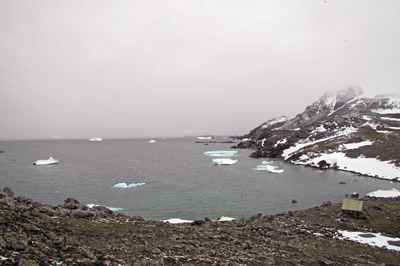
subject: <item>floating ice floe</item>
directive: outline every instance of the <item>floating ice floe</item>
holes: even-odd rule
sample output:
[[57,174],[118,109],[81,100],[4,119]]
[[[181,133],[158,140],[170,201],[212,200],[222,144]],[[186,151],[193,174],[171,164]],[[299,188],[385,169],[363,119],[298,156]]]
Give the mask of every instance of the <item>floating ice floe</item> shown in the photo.
[[100,142],[104,140],[103,139],[99,137],[95,137],[93,138],[89,138],[88,141]]
[[145,185],[145,183],[132,183],[128,185],[127,183],[118,183],[114,185],[113,184],[113,188],[127,188],[140,187]]
[[117,207],[110,207],[101,205],[93,204],[88,204],[86,205],[88,208],[92,208],[98,206],[104,207],[112,211],[119,211],[123,210],[123,208]]
[[234,160],[225,158],[217,158],[212,160],[213,165],[217,166],[224,165],[231,165],[235,164],[238,160]]
[[278,169],[278,167],[276,166],[270,165],[266,164],[268,165],[257,165],[255,169],[254,167],[253,170],[264,171],[266,171],[270,173],[282,173],[285,171],[282,169]]
[[154,140],[150,140],[149,143],[156,143],[156,141]]
[[263,165],[267,165],[273,163],[269,161],[262,161],[261,164]]
[[390,198],[391,197],[400,197],[400,191],[398,189],[394,188],[386,190],[379,190],[368,193],[367,196],[372,197]]
[[251,138],[244,138],[240,141],[245,142],[251,140]]
[[201,136],[197,137],[197,139],[202,140],[209,140],[213,138],[214,137],[208,136]]
[[49,159],[45,160],[38,160],[32,164],[38,166],[43,165],[58,164],[59,162],[60,161],[53,158],[54,157],[49,157]]
[[383,236],[383,235],[379,233],[363,232],[353,232],[342,230],[337,231],[343,236],[339,237],[341,236],[337,237],[342,240],[349,240],[364,244],[366,244],[382,248],[386,248],[392,250],[400,251],[400,246],[392,245],[391,246],[390,242],[399,242],[400,238],[394,238]]
[[239,156],[241,155],[237,154],[237,151],[206,151],[208,152],[204,152],[203,155],[209,157],[234,157]]

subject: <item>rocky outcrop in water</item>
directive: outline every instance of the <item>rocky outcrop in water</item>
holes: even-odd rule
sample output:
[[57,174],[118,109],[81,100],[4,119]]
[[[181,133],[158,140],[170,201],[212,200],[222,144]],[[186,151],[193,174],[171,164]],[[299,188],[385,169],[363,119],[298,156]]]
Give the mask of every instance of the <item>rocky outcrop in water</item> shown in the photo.
[[[6,188],[0,193],[0,264],[5,265],[154,265],[393,265],[400,261],[400,252],[367,246],[337,239],[337,229],[381,231],[388,235],[399,236],[399,213],[388,211],[400,208],[400,201],[393,199],[382,202],[367,202],[369,220],[355,220],[341,213],[339,205],[328,203],[308,210],[285,213],[271,216],[259,214],[247,219],[241,219],[228,222],[215,222],[205,219],[186,224],[173,224],[157,221],[147,221],[139,217],[131,217],[111,211],[103,207],[89,208],[70,198],[62,205],[58,206],[43,205],[27,198],[15,196],[10,189]],[[383,212],[390,219],[385,227],[378,229],[372,226],[379,223],[374,217],[381,217]]]

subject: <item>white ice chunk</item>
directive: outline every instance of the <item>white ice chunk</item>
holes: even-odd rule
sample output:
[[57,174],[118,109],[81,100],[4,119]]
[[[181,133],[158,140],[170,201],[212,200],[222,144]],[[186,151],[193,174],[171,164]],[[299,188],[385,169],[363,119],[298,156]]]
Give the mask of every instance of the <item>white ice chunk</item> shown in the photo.
[[173,224],[188,223],[194,222],[190,220],[185,220],[177,218],[169,218],[171,219],[163,220],[161,221],[166,222]]
[[270,164],[273,162],[267,161],[262,161],[261,164],[264,165]]
[[156,143],[156,141],[154,140],[150,140],[149,143]]
[[113,184],[113,188],[127,188],[140,187],[145,185],[145,183],[132,183],[128,185],[127,183],[118,183],[114,185]]
[[99,137],[95,137],[93,138],[89,138],[88,141],[100,142],[104,140],[103,139]]
[[254,167],[253,170],[264,171],[266,171],[270,173],[281,173],[285,171],[282,169],[278,169],[278,167],[277,166],[269,165],[257,165],[255,169]]
[[196,137],[200,140],[209,140],[213,138],[210,136],[198,136],[200,137]]
[[240,156],[237,153],[237,151],[206,151],[208,152],[204,152],[203,155],[209,157],[233,157]]
[[251,140],[251,138],[244,138],[240,141],[245,142]]
[[235,164],[238,160],[229,159],[225,158],[215,158],[217,159],[212,159],[213,165],[219,166],[222,165],[231,165]]
[[383,198],[396,197],[400,197],[400,191],[395,188],[391,188],[393,189],[383,190],[379,190],[368,193],[367,196],[372,197],[379,197]]
[[38,165],[36,166],[42,165],[57,164],[59,163],[59,160],[54,159],[53,157],[49,157],[49,159],[45,160],[37,160],[37,161],[32,164],[34,165]]

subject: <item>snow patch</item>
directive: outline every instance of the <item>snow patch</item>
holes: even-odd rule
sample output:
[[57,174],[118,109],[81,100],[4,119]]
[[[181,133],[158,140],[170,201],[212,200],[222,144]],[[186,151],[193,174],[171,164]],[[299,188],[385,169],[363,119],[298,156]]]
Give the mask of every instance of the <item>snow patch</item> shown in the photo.
[[221,222],[231,221],[235,220],[235,218],[227,217],[223,216],[221,217],[216,221]]
[[262,145],[261,143],[262,147],[264,147],[264,146],[266,139],[265,137],[262,141]]
[[345,149],[356,149],[361,147],[371,145],[375,143],[373,142],[368,140],[366,141],[365,141],[357,143],[342,144],[342,145],[344,148]]
[[367,196],[372,197],[388,198],[393,197],[400,197],[400,191],[395,188],[391,188],[393,189],[383,190],[379,190],[368,193]]
[[327,163],[336,164],[339,170],[361,173],[360,174],[371,176],[376,176],[383,179],[387,179],[391,180],[395,178],[400,176],[400,168],[391,163],[391,161],[381,161],[375,158],[365,158],[365,156],[361,156],[357,158],[350,158],[345,156],[345,153],[337,152],[326,154],[320,154],[313,158],[307,161],[303,162],[297,161],[292,163],[299,164],[306,164],[317,165],[321,160],[325,160]]
[[370,110],[373,112],[379,114],[400,114],[400,108],[398,109],[380,109]]
[[325,132],[328,130],[324,128],[323,124],[322,123],[319,127],[315,128],[315,131],[320,132]]
[[166,222],[173,224],[189,223],[194,222],[191,220],[187,220],[176,218],[169,218],[171,219],[163,220],[161,221]]
[[287,138],[283,138],[285,139],[282,139],[276,142],[277,143],[273,146],[276,147],[280,144],[284,144],[287,143]]
[[385,117],[380,117],[382,118],[380,119],[393,121],[400,122],[400,118],[395,118]]
[[400,251],[400,247],[398,246],[393,245],[389,244],[389,241],[400,241],[400,238],[393,238],[385,236],[384,237],[381,233],[359,232],[353,232],[342,230],[337,231],[342,235],[339,239],[344,240],[349,240],[364,244],[366,244],[377,247],[390,249],[391,250]]
[[283,122],[288,120],[288,118],[284,116],[276,118],[270,120],[263,124],[261,128],[264,129],[276,124],[279,123]]
[[336,134],[328,137],[313,141],[305,140],[307,141],[300,141],[293,146],[289,147],[289,148],[284,150],[282,154],[282,155],[285,159],[286,160],[294,153],[308,146],[313,145],[317,143],[332,139],[337,137],[353,133],[357,131],[357,129],[353,128],[344,128],[344,129],[340,131]]

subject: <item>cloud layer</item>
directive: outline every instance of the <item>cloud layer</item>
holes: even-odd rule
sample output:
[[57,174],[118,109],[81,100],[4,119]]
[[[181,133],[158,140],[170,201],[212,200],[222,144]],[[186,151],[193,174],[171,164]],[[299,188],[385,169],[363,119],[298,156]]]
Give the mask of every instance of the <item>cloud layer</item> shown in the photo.
[[243,134],[252,128],[275,116],[296,114],[328,90],[338,90],[350,86],[363,86],[372,93],[396,92],[400,84],[400,42],[398,33],[400,1],[339,0],[327,2],[314,0],[304,1],[194,1],[190,0],[154,1],[49,1],[0,1],[0,120],[1,124],[0,139],[37,138],[83,138],[95,136],[109,137],[161,137],[206,134]]

